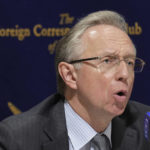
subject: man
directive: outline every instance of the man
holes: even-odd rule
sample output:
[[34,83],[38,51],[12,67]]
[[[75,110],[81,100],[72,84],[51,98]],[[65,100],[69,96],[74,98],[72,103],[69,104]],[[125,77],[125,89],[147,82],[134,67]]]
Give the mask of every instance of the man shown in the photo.
[[58,93],[48,98],[41,103],[30,110],[20,115],[11,117],[5,120],[0,123],[0,150],[83,150],[111,150],[148,150],[150,147],[150,143],[144,134],[149,132],[144,130],[144,117],[146,112],[150,111],[150,107],[134,102],[128,102],[131,94],[134,80],[134,72],[141,72],[145,64],[143,60],[136,57],[136,50],[126,31],[126,24],[123,18],[118,13],[110,11],[100,11],[91,14],[80,20],[63,39],[61,39],[56,48],[56,70],[58,82]]

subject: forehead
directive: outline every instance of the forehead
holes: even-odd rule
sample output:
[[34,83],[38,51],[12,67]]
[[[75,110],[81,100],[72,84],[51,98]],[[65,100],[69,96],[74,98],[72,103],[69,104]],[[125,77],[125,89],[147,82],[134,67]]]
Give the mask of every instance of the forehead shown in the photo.
[[130,55],[134,55],[135,57],[135,48],[131,40],[127,34],[123,31],[116,27],[109,25],[98,25],[89,28],[85,31],[81,38],[83,46],[85,51],[83,53],[83,57],[93,57],[98,55],[112,54],[114,53],[121,56]]

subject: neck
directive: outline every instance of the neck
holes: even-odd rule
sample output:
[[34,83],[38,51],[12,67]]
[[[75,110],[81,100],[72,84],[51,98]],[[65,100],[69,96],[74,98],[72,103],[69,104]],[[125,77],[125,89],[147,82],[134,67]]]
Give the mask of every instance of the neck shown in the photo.
[[75,112],[91,126],[95,131],[99,132],[103,132],[108,126],[112,119],[113,118],[109,116],[111,115],[106,114],[103,110],[97,110],[90,108],[87,107],[80,102],[77,97],[75,93],[74,95],[73,93],[71,94],[66,94],[65,96],[68,101],[68,102]]

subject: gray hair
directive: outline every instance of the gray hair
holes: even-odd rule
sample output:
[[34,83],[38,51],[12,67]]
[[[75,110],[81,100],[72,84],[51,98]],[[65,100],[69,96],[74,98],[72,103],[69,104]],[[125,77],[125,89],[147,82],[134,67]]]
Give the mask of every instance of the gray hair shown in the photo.
[[116,27],[127,33],[127,30],[126,23],[123,17],[119,14],[117,12],[104,10],[105,11],[98,11],[90,14],[80,20],[79,21],[61,40],[57,43],[55,51],[55,63],[57,82],[57,89],[59,93],[64,94],[65,88],[65,84],[63,80],[59,74],[58,69],[58,64],[61,62],[68,62],[74,59],[78,59],[81,54],[83,53],[84,49],[82,45],[81,37],[86,30],[91,27],[94,26],[102,24],[115,26]]

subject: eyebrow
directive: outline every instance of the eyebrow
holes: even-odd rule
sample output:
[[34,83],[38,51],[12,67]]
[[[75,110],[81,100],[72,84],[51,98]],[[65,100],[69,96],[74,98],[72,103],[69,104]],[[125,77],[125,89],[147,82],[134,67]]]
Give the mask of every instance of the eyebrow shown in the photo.
[[133,54],[127,54],[129,55],[125,55],[124,58],[133,57],[135,58],[137,56]]
[[[110,53],[112,52],[107,52],[105,53],[104,51],[104,54],[101,54],[101,57],[114,56],[118,56],[120,55],[116,52]],[[125,58],[132,57],[136,57],[136,54],[129,54],[122,56]]]

